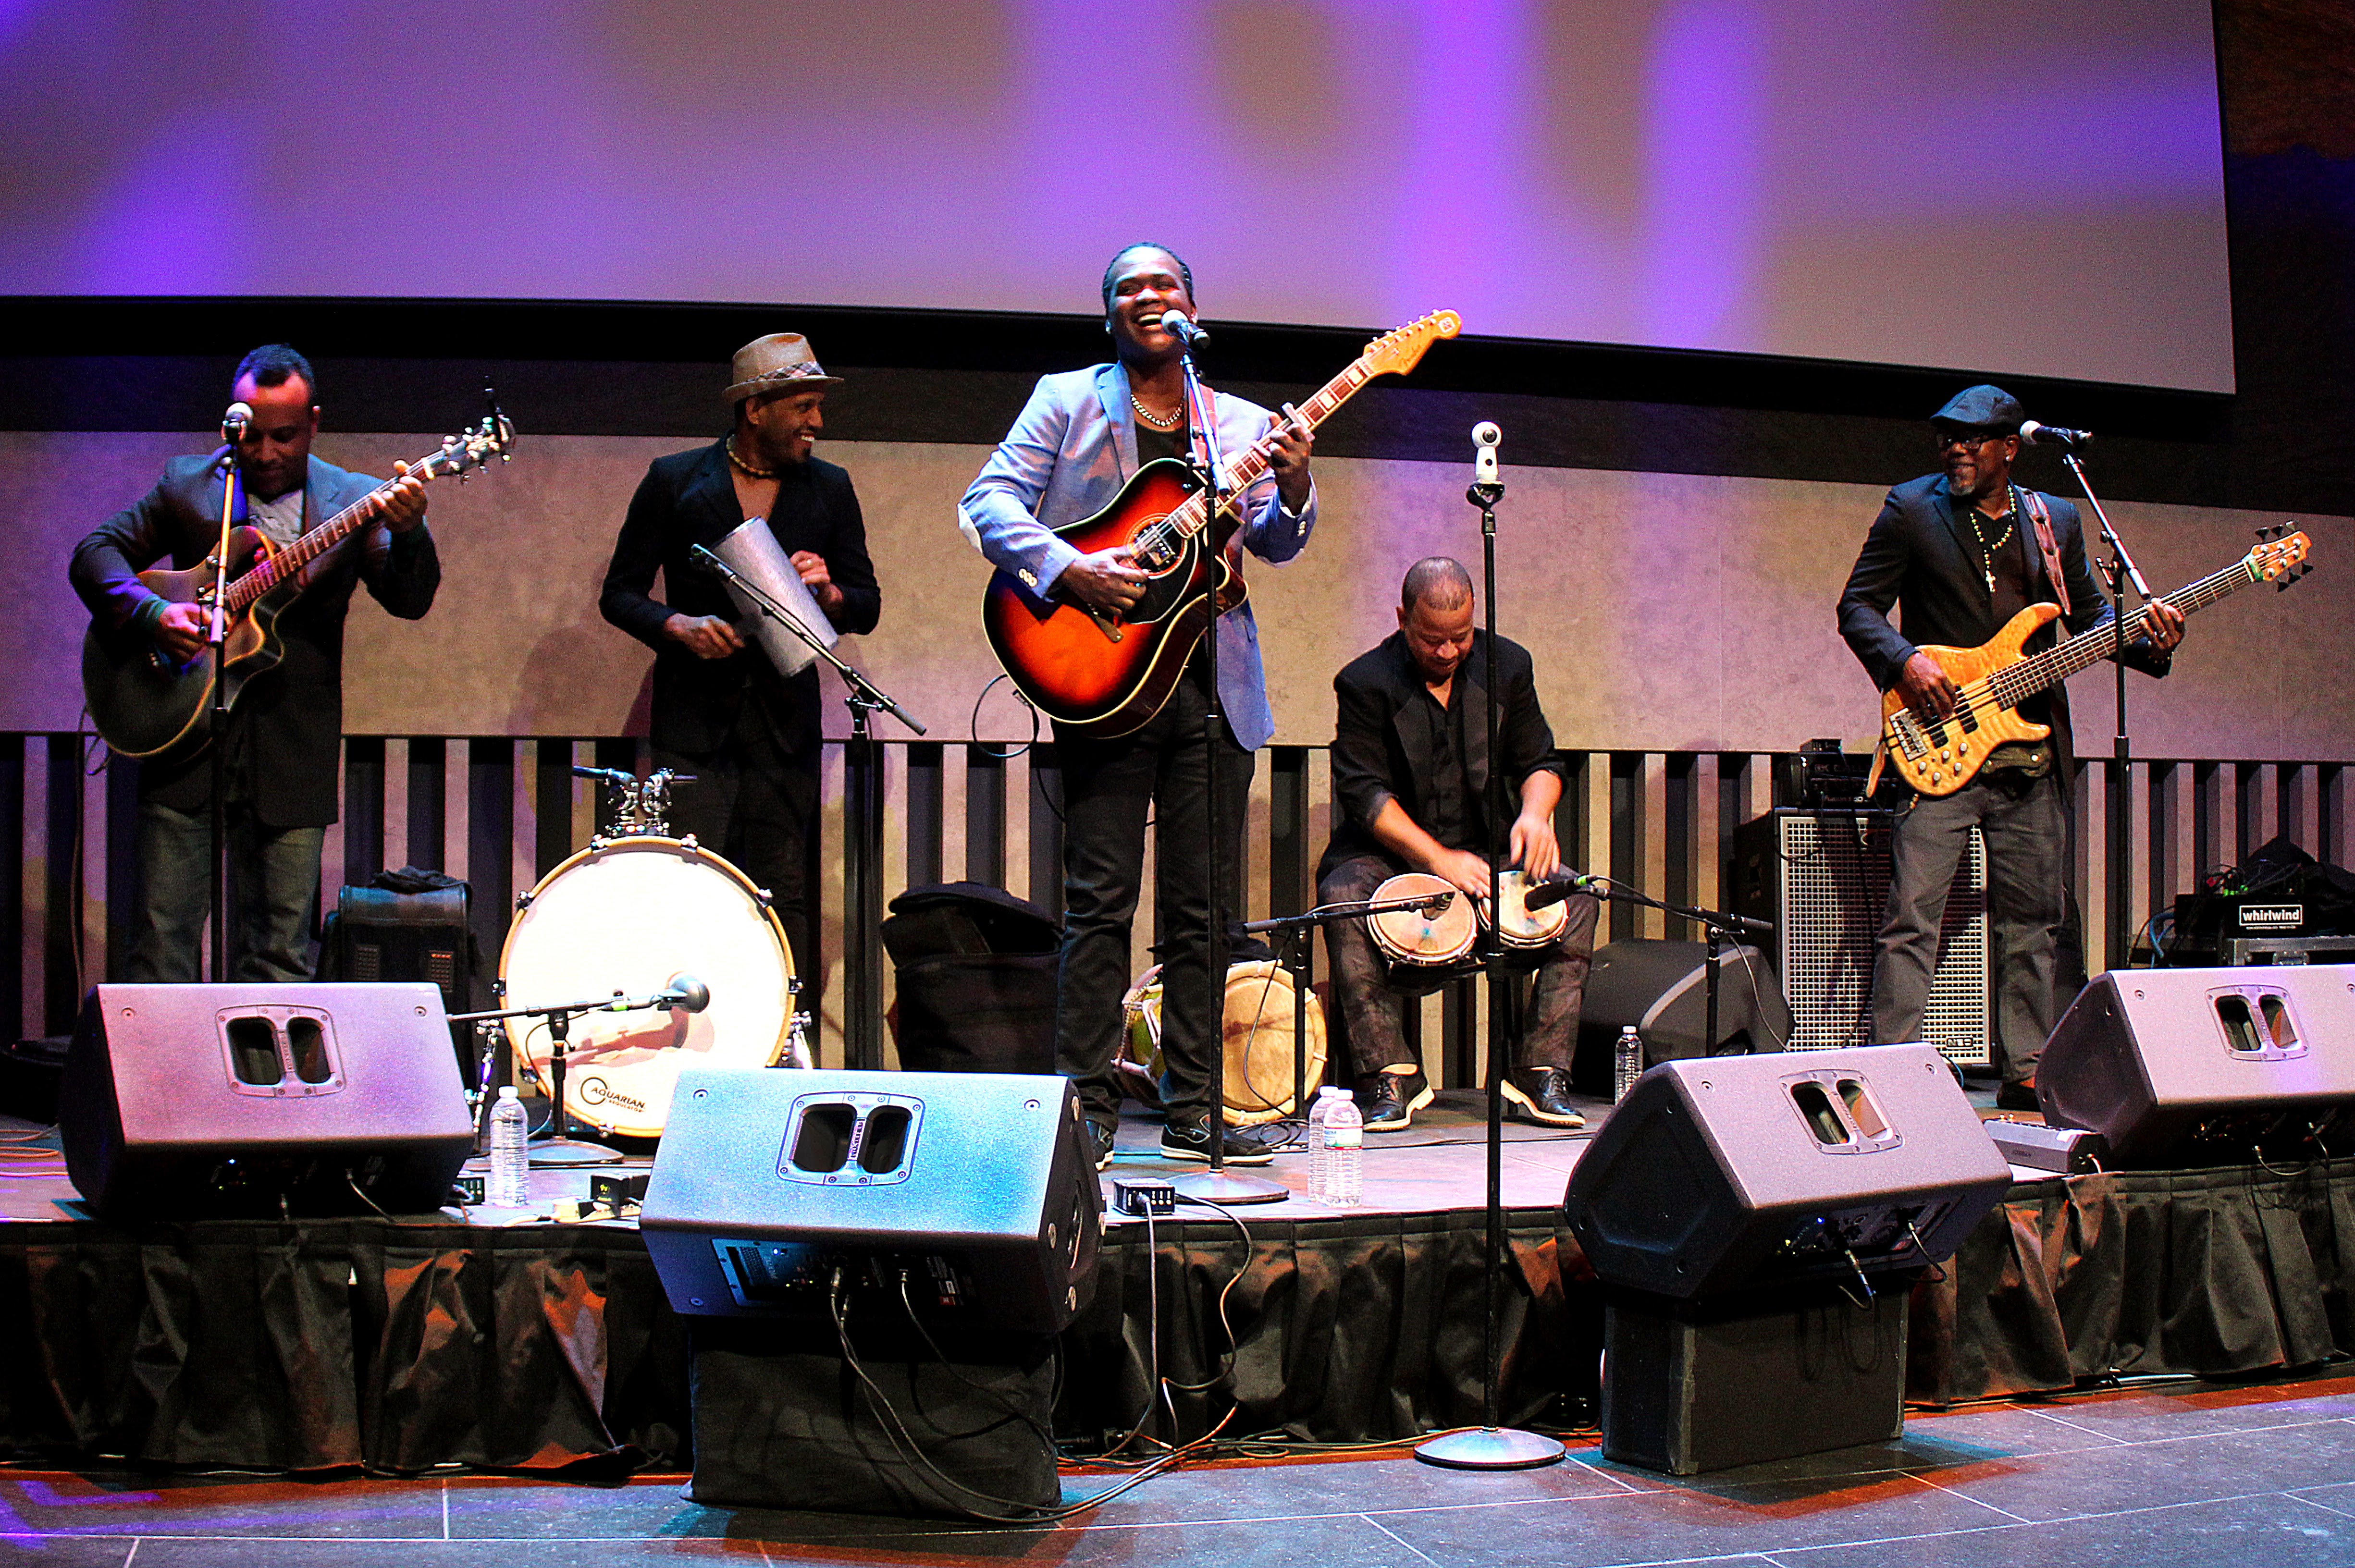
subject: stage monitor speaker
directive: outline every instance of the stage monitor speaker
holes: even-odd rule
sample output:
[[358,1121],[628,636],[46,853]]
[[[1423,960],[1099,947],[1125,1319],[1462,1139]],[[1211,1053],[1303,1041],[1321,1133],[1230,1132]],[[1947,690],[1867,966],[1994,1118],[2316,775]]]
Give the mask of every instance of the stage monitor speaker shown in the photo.
[[474,1126],[451,1047],[440,991],[429,982],[368,984],[100,984],[86,997],[59,1089],[59,1129],[69,1176],[83,1197],[101,1216],[125,1218],[433,1212],[446,1201],[458,1169],[473,1149]]
[[1681,1299],[1751,1285],[1853,1281],[1863,1272],[1917,1266],[1946,1257],[2009,1186],[2010,1173],[1944,1059],[1928,1044],[1670,1062],[1649,1069],[1609,1116],[1574,1167],[1563,1201],[1568,1223],[1604,1282]]
[[[1876,938],[1885,916],[1891,871],[1890,846],[1894,814],[1876,810],[1806,811],[1777,810],[1742,825],[1735,833],[1735,910],[1766,921],[1778,930],[1772,954],[1793,1013],[1791,1050],[1861,1046],[1870,1042],[1870,1004]],[[1975,828],[1945,907],[1939,958],[1923,1017],[1923,1034],[1960,1066],[1990,1063],[1989,948],[1985,843]]]
[[1624,1026],[1636,1026],[1645,1044],[1646,1063],[1723,1054],[1742,1054],[1782,1050],[1793,1029],[1792,1014],[1771,965],[1758,948],[1722,946],[1719,955],[1720,991],[1717,1038],[1707,1042],[1707,946],[1700,941],[1629,938],[1610,943],[1595,950],[1583,994],[1572,1076],[1579,1088],[1606,1095],[1612,1087],[1615,1046]]
[[2343,1146],[2355,1123],[2355,965],[2114,970],[2094,980],[2062,1016],[2038,1063],[2037,1087],[2047,1121],[2101,1133],[2117,1164],[2138,1167],[2243,1161],[2262,1155],[2302,1159]]
[[1060,1075],[688,1068],[681,1073],[640,1215],[641,1229],[674,1309],[687,1316],[828,1316],[836,1288],[887,1302],[895,1318],[903,1284],[911,1304],[1007,1329],[1059,1331],[1081,1308],[1092,1281],[1100,1239],[1102,1194],[1075,1089]]

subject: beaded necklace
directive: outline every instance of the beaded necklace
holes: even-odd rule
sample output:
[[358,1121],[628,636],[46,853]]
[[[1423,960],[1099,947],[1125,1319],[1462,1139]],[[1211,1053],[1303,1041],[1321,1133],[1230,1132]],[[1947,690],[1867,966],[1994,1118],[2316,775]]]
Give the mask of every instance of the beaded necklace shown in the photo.
[[2007,485],[2007,512],[2003,514],[2004,529],[1991,543],[1986,537],[1980,524],[1981,511],[1976,504],[1967,509],[1973,535],[1980,546],[1983,559],[1982,575],[1991,598],[1995,590],[1995,575],[1993,569],[1993,555],[2010,538],[2019,508],[2017,486]]

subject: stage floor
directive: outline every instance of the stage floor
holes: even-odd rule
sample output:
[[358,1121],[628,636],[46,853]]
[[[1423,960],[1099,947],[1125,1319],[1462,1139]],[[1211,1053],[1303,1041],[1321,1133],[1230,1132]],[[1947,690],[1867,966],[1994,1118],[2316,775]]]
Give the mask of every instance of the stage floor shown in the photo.
[[[1737,1568],[2146,1564],[2189,1568],[2355,1563],[2355,1376],[2255,1385],[2183,1383],[2034,1403],[1997,1403],[1911,1418],[1902,1442],[1678,1481],[1607,1463],[1591,1441],[1573,1440],[1568,1462],[1538,1471],[1482,1475],[1432,1469],[1394,1450],[1376,1455],[1211,1463],[1161,1475],[1101,1510],[1060,1526],[1023,1530],[857,1516],[707,1509],[682,1499],[679,1476],[643,1476],[621,1487],[593,1487],[472,1475],[321,1481],[27,1470],[0,1472],[0,1559],[80,1568],[517,1568],[718,1561],[786,1564],[1153,1564],[1155,1568],[1515,1564],[1519,1568],[1714,1563]],[[1115,1479],[1103,1472],[1066,1471],[1065,1497],[1078,1501]]]

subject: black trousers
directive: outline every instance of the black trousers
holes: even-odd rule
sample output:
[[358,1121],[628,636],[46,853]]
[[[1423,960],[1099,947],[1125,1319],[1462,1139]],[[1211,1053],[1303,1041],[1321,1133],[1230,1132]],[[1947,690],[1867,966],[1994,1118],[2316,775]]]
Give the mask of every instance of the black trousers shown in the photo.
[[[1113,1063],[1124,1024],[1120,1001],[1130,982],[1131,928],[1141,895],[1144,837],[1149,810],[1156,829],[1156,897],[1165,981],[1163,1015],[1164,1098],[1172,1123],[1192,1123],[1209,1114],[1210,1051],[1217,1044],[1223,983],[1212,987],[1207,968],[1210,931],[1209,776],[1202,739],[1209,692],[1197,666],[1180,683],[1159,714],[1139,731],[1111,740],[1056,733],[1065,802],[1065,928],[1060,960],[1056,1031],[1057,1067],[1075,1083],[1090,1120],[1115,1123],[1123,1093]],[[1241,850],[1254,758],[1222,725],[1218,735],[1221,891],[1231,927],[1243,904]]]
[[788,936],[795,975],[803,980],[805,996],[816,996],[824,989],[806,892],[809,825],[816,810],[819,789],[817,753],[790,754],[781,743],[776,725],[758,704],[748,699],[726,742],[716,751],[698,755],[653,748],[652,763],[694,776],[695,781],[674,786],[669,826],[674,836],[690,835],[728,860],[770,895],[773,911]]

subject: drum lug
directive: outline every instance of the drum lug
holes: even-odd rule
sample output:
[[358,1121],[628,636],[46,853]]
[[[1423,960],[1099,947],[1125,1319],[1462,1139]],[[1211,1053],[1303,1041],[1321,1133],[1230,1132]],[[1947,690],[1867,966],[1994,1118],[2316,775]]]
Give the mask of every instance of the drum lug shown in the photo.
[[494,1000],[504,1001],[507,994],[507,986],[504,979],[494,979],[491,983],[491,990]]
[[515,900],[516,910],[520,913],[530,908],[534,901],[534,895],[530,890],[517,894]]
[[698,855],[703,853],[696,835],[689,833],[682,837],[678,842],[682,850],[691,855]]

